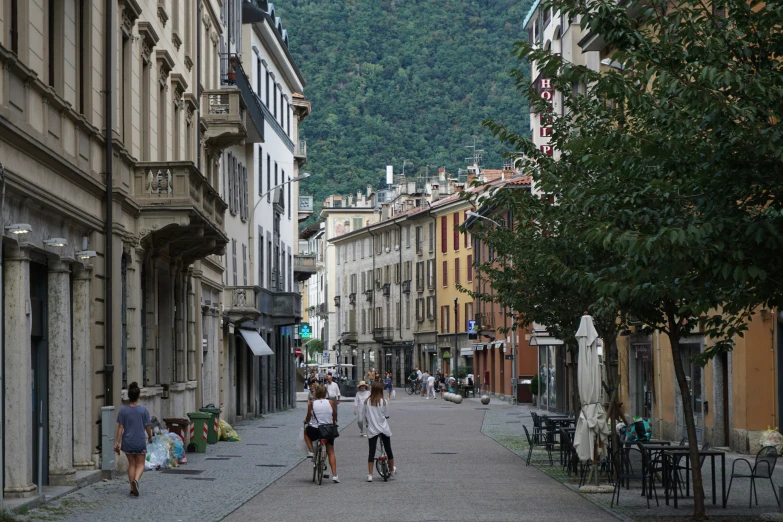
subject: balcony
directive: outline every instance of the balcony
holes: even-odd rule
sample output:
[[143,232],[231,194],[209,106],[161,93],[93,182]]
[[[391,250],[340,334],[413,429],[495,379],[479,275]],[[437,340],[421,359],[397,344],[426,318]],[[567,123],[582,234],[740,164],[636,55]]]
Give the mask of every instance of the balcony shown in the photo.
[[377,342],[392,342],[394,339],[394,328],[373,328],[372,333],[373,340]]
[[354,346],[358,345],[358,332],[352,329],[341,333],[340,338],[341,343],[344,345]]
[[301,295],[297,292],[273,292],[266,289],[259,289],[257,296],[257,308],[260,312],[270,316],[272,320],[272,325],[291,325],[300,321],[302,317],[302,304]]
[[364,292],[367,302],[372,303],[373,299],[373,290],[368,290]]
[[325,303],[320,303],[316,308],[316,312],[317,316],[321,318],[324,318],[328,317],[328,311]]
[[411,290],[411,281],[409,280],[404,280],[406,281],[402,281],[402,293],[409,294]]
[[298,144],[296,144],[294,153],[294,157],[296,161],[298,161],[300,166],[305,164],[307,160],[307,144],[305,140],[299,140]]
[[478,332],[481,336],[487,337],[495,340],[496,335],[494,323],[494,314],[486,314],[477,313],[475,316],[476,324]]
[[229,320],[235,324],[239,324],[245,321],[253,321],[259,317],[261,313],[256,307],[258,299],[259,287],[253,286],[230,286],[224,288],[224,300]]
[[316,269],[315,254],[300,254],[294,256],[294,273],[296,280],[300,282],[305,281],[310,278],[310,276],[316,273]]
[[179,256],[187,264],[212,254],[223,256],[228,239],[224,231],[224,217],[226,205],[217,192],[192,162],[186,161],[170,162],[138,162],[133,173],[133,197],[140,209],[140,236],[151,236],[156,248],[168,247],[168,255],[172,258]]
[[247,109],[247,114],[250,121],[247,122],[247,141],[251,143],[260,143],[264,142],[264,112],[262,108],[261,102],[251,86],[250,81],[242,66],[241,58],[235,54],[223,53],[220,56],[221,85],[237,88],[240,93],[243,101]]
[[235,88],[225,88],[216,90],[204,90],[202,96],[202,107],[205,108],[201,120],[204,131],[204,139],[208,146],[223,149],[241,143],[247,138],[246,107],[239,90]]
[[354,292],[349,294],[349,305],[354,306],[356,305],[356,293]]
[[387,283],[383,285],[382,290],[383,296],[388,297],[386,298],[390,297],[390,289],[391,285],[388,283]]

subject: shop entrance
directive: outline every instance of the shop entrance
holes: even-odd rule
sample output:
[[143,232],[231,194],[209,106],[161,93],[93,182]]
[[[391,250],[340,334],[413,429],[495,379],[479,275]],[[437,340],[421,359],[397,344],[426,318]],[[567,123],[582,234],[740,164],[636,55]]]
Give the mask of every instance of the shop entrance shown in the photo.
[[49,481],[48,464],[49,457],[48,448],[48,328],[47,320],[48,316],[48,271],[46,265],[35,263],[30,263],[30,289],[32,325],[31,332],[31,342],[32,350],[31,359],[33,376],[32,381],[33,391],[32,431],[31,436],[33,442],[33,482],[42,486],[48,485]]

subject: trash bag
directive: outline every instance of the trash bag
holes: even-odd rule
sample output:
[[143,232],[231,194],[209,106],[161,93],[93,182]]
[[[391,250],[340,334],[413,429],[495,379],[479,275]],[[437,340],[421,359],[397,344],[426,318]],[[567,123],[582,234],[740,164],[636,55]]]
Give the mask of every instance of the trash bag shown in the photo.
[[181,438],[178,434],[174,433],[169,433],[165,436],[169,438],[174,442],[173,452],[175,456],[180,463],[183,458],[185,451],[183,442]]
[[783,435],[779,432],[777,427],[773,429],[768,426],[767,430],[763,432],[760,438],[760,444],[762,447],[769,446],[775,447],[778,455],[783,455]]
[[147,445],[145,461],[145,470],[155,470],[166,467],[170,459],[169,452],[165,444],[160,437],[157,436],[153,438],[153,442]]
[[164,467],[168,469],[178,467],[178,459],[175,454],[175,444],[173,440],[167,436],[162,435],[154,437],[159,439],[163,443],[166,448],[167,453],[167,457],[166,462]]
[[224,441],[230,441],[232,442],[241,441],[241,438],[237,434],[235,430],[224,420],[220,418],[219,429],[219,440]]
[[640,417],[633,417],[634,423],[628,426],[626,432],[626,440],[629,442],[646,441],[652,439],[652,423],[651,419],[643,419]]
[[297,449],[303,451],[307,451],[307,446],[304,437],[304,427],[300,429],[299,435],[297,441]]

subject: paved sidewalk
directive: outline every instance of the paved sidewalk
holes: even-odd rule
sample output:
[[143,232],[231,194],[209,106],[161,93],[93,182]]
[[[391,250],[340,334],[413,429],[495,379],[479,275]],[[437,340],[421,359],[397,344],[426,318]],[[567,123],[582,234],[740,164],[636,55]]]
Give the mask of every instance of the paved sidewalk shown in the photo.
[[[721,508],[720,459],[716,459],[716,483],[717,505],[712,506],[712,488],[710,459],[705,459],[702,471],[708,514],[712,516],[747,516],[777,513],[778,509],[769,481],[757,480],[759,507],[748,508],[750,481],[746,479],[738,479],[733,482],[726,510]],[[693,498],[679,499],[679,509],[674,509],[672,496],[668,507],[665,502],[664,491],[660,483],[656,483],[659,506],[651,499],[651,508],[647,508],[646,498],[642,496],[640,483],[634,483],[629,490],[621,490],[620,506],[610,507],[612,494],[580,494],[595,504],[613,512],[620,518],[630,519],[649,516],[687,516],[693,512]],[[530,411],[546,414],[526,405],[521,405],[517,407],[488,411],[481,431],[523,458],[527,456],[528,448],[522,428],[523,423],[532,434],[533,425]],[[559,463],[559,447],[553,454],[554,466],[550,466],[544,450],[534,450],[531,466],[539,469],[571,490],[578,492],[578,479],[569,476]],[[726,453],[726,474],[727,490],[733,461],[739,458],[747,458],[753,464],[755,456]],[[776,487],[783,484],[783,468],[779,462],[772,477]],[[743,463],[738,463],[737,470],[742,469]]]
[[349,426],[336,441],[338,472],[341,484],[326,481],[319,487],[312,482],[312,466],[309,461],[302,463],[228,517],[227,521],[267,520],[414,521],[514,521],[569,520],[610,521],[616,519],[599,507],[557,483],[533,467],[525,467],[523,460],[480,432],[485,414],[495,409],[515,408],[499,402],[485,408],[476,400],[466,400],[457,405],[441,400],[426,400],[418,396],[408,396],[399,390],[391,405],[392,445],[399,474],[386,483],[374,472],[374,482],[366,483],[368,440],[361,438],[355,425]]
[[[297,409],[268,415],[264,418],[237,423],[234,427],[242,440],[238,442],[221,442],[209,446],[206,454],[187,453],[188,463],[176,469],[184,471],[201,472],[193,475],[173,474],[163,471],[145,471],[140,484],[141,495],[137,498],[130,496],[126,474],[85,488],[19,516],[20,520],[35,520],[73,522],[89,520],[98,521],[132,521],[199,522],[218,521],[252,498],[302,461],[306,455],[296,449],[296,442],[306,411],[301,403]],[[340,404],[339,415],[345,429],[353,420],[352,401]]]

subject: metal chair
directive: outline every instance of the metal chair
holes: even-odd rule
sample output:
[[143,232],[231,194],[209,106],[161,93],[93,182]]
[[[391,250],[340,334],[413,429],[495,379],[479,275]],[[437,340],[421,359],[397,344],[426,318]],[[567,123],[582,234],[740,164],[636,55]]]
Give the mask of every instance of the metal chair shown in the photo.
[[[765,446],[757,454],[753,467],[748,460],[744,458],[738,458],[732,463],[731,478],[728,491],[726,496],[727,502],[729,497],[733,480],[735,478],[750,478],[751,484],[749,499],[749,507],[752,507],[752,503],[754,496],[758,506],[757,489],[755,483],[756,478],[769,480],[778,505],[780,508],[780,503],[772,477],[776,463],[777,457],[777,452],[775,447],[769,446]],[[735,473],[735,465],[740,461],[745,462],[748,466],[750,474],[739,474]]]
[[618,506],[621,487],[623,484],[629,490],[631,480],[642,480],[642,492],[646,496],[648,510],[650,506],[650,490],[655,495],[656,505],[659,505],[653,476],[650,470],[649,455],[646,451],[641,451],[635,448],[623,448],[614,453],[613,457],[613,461],[615,476],[615,482],[613,494],[610,506],[613,507],[616,495]]
[[535,412],[531,412],[531,417],[533,421],[534,426],[533,431],[533,436],[536,443],[540,442],[543,430],[541,424],[541,417]]
[[529,445],[529,451],[526,460],[526,465],[529,465],[532,455],[533,449],[536,447],[542,447],[546,449],[549,459],[551,465],[553,465],[552,454],[552,447],[551,443],[547,439],[543,442],[536,442],[531,436],[526,426],[523,424],[523,429],[525,433],[526,438]]

